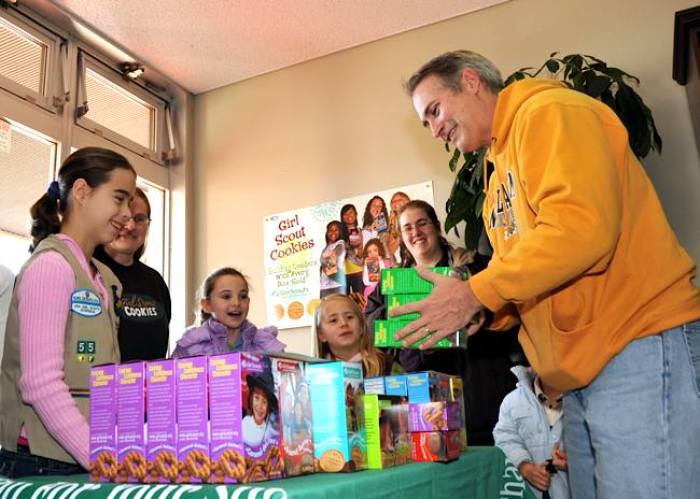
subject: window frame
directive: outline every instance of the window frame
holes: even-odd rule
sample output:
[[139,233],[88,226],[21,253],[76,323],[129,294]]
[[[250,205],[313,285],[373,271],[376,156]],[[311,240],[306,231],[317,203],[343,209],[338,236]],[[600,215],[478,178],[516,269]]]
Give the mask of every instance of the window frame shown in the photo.
[[[165,147],[165,116],[167,101],[161,97],[146,89],[134,82],[125,80],[115,67],[93,56],[81,47],[79,51],[83,58],[85,73],[89,69],[110,82],[154,108],[153,134],[154,148],[150,149],[98,123],[84,115],[75,118],[75,125],[87,130],[113,143],[123,147],[153,162],[164,165],[163,154]],[[79,95],[78,88],[87,76],[83,74],[77,78],[75,96]],[[88,109],[90,104],[89,100],[86,95]]]
[[0,74],[0,89],[55,114],[59,113],[61,106],[57,102],[58,95],[56,91],[58,87],[64,85],[60,74],[67,69],[61,65],[61,52],[60,48],[64,41],[60,36],[46,29],[32,20],[18,14],[13,10],[0,10],[0,17],[4,23],[10,24],[10,29],[18,31],[21,36],[27,35],[36,42],[45,45],[47,49],[44,72],[43,87],[41,92],[37,92]]

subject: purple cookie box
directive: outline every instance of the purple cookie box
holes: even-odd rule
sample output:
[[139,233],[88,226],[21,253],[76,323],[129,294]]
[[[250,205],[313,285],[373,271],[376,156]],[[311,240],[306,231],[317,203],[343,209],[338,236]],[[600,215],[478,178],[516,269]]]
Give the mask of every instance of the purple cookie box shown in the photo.
[[209,453],[208,397],[207,384],[208,373],[207,368],[207,357],[203,356],[176,358],[177,390],[177,409],[178,433],[177,442],[178,460],[184,464],[179,480],[184,483],[202,483],[210,480],[210,477],[197,477],[187,468],[188,456],[192,451],[199,451],[208,457]]
[[[170,359],[147,362],[146,367],[147,409],[148,426],[147,431],[147,460],[156,469],[155,465],[159,454],[168,453],[172,456],[177,456],[176,389],[175,359]],[[167,483],[171,481],[159,473],[157,477],[152,477],[152,482]]]
[[[116,412],[115,408],[116,392],[116,367],[113,363],[107,365],[95,366],[91,368],[89,384],[90,392],[90,460],[91,466],[99,454],[103,452],[110,453],[116,461]],[[91,481],[110,481],[105,477],[98,477],[91,473]]]
[[132,469],[138,469],[142,473],[132,474],[128,471],[130,467],[123,464],[128,453],[138,453],[145,459],[146,454],[145,415],[145,363],[140,361],[117,365],[117,387],[116,391],[117,405],[117,446],[118,458],[123,474],[121,478],[130,483],[137,483],[146,479],[146,466],[133,466]]
[[[409,432],[426,432],[438,430],[448,430],[459,429],[462,425],[462,417],[460,407],[458,402],[449,402],[442,401],[417,404],[413,403],[409,404]],[[440,417],[436,420],[437,424],[426,420],[423,415],[425,411],[438,412]]]
[[[239,352],[209,357],[209,387],[210,409],[210,429],[211,433],[210,450],[211,463],[218,462],[219,473],[214,475],[213,481],[217,483],[238,483],[237,479],[224,472],[224,466],[220,461],[222,453],[231,450],[244,457],[241,423],[241,360]],[[231,466],[230,460],[226,465]]]

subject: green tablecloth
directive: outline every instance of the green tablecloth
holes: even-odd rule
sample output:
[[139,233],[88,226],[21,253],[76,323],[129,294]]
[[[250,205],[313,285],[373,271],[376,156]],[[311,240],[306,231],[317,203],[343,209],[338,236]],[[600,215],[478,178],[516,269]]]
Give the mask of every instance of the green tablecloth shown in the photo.
[[465,498],[492,499],[535,498],[532,493],[516,470],[506,459],[503,453],[495,447],[475,447],[462,454],[459,460],[447,464],[439,463],[414,463],[380,471],[367,471],[340,474],[317,474],[294,478],[239,486],[207,485],[153,485],[99,484],[89,483],[87,474],[65,477],[36,477],[14,480],[0,478],[0,499],[81,499],[96,498],[119,499],[243,499],[322,498],[345,499],[388,498],[443,498],[448,499]]

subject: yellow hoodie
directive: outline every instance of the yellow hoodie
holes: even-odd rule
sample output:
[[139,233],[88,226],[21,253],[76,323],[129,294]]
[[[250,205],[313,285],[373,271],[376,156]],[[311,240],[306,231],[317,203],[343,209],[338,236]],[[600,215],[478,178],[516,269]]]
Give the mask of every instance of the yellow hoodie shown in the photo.
[[492,144],[487,158],[493,165],[493,173],[487,182],[483,218],[495,255],[486,269],[469,280],[478,300],[495,312],[514,302],[522,323],[519,339],[534,370],[549,384],[564,391],[588,385],[607,363],[631,341],[700,318],[700,294],[692,283],[696,266],[675,238],[651,183],[629,146],[626,129],[609,106],[554,81],[526,80],[510,85],[498,95],[492,130]]

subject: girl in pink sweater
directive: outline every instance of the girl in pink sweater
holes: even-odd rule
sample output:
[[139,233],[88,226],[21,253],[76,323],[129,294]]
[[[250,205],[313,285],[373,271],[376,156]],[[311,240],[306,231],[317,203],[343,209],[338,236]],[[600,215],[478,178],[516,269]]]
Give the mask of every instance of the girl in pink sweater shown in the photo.
[[[12,478],[26,475],[84,473],[89,464],[89,432],[86,398],[89,368],[100,362],[119,361],[116,343],[116,322],[112,310],[119,282],[109,270],[91,258],[97,245],[110,243],[131,217],[128,204],[134,192],[136,176],[134,169],[123,156],[105,149],[85,148],[71,154],[60,168],[57,179],[31,208],[33,243],[31,249],[33,255],[17,277],[6,335],[5,350],[0,377],[2,411],[0,415],[0,473]],[[86,332],[87,340],[68,345],[69,339]],[[86,351],[95,355],[80,355],[80,343],[87,345]],[[92,324],[101,329],[91,331]]]

